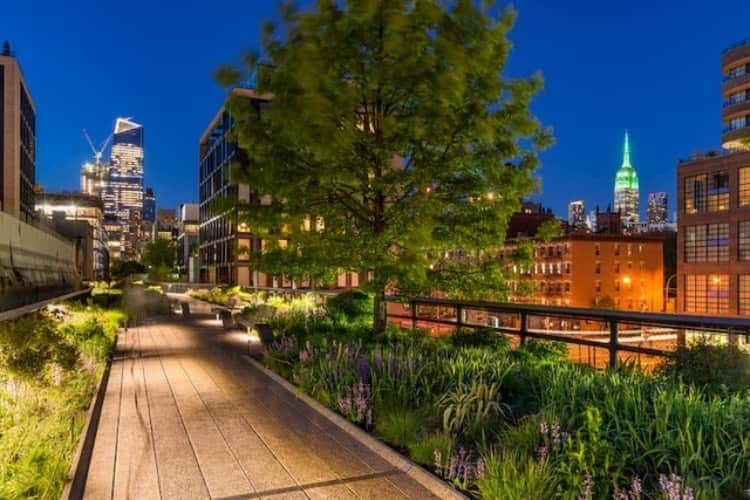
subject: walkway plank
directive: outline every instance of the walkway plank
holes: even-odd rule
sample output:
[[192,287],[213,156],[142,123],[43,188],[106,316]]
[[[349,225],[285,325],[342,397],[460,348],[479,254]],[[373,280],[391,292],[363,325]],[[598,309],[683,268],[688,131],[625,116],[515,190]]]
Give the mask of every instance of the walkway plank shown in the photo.
[[194,315],[185,321],[162,320],[131,329],[123,336],[111,369],[85,492],[85,497],[95,499],[134,498],[224,499],[256,498],[280,500],[285,499],[427,498],[434,497],[417,482],[387,462],[284,390],[274,381],[241,358],[246,352],[243,333],[226,331],[209,315]]

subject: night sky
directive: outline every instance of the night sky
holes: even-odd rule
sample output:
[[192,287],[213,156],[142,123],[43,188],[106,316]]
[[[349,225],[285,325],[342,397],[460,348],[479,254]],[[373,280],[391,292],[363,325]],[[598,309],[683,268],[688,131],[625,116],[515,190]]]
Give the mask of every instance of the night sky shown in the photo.
[[[563,217],[569,200],[583,198],[588,210],[611,202],[614,175],[620,163],[623,132],[630,131],[633,164],[640,178],[642,213],[648,191],[668,191],[670,198],[670,212],[674,210],[675,170],[678,159],[719,146],[721,129],[720,58],[723,48],[749,36],[750,1],[744,0],[673,0],[617,2],[597,0],[517,0],[518,22],[510,37],[514,43],[507,75],[518,76],[541,70],[547,85],[532,105],[536,115],[554,130],[557,144],[543,154],[542,191],[537,197]],[[245,48],[258,46],[260,22],[276,13],[272,0],[208,1],[57,2],[53,1],[4,2],[0,12],[0,40],[8,39],[19,59],[38,111],[37,181],[49,189],[78,189],[80,165],[92,155],[81,131],[86,128],[98,143],[110,133],[116,116],[131,116],[145,127],[145,185],[154,187],[159,207],[176,207],[179,203],[197,201],[197,140],[225,97],[225,92],[211,78],[216,65],[236,60]]]

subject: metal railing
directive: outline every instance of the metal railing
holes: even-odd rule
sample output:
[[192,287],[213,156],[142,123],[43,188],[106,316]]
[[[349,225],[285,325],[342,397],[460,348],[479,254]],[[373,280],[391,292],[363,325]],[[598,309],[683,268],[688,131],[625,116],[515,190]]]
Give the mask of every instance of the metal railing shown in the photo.
[[[677,347],[685,344],[686,334],[721,334],[733,337],[732,342],[743,336],[746,341],[750,336],[750,319],[684,315],[661,313],[644,313],[614,310],[507,303],[460,301],[436,298],[388,296],[388,321],[401,321],[401,327],[410,324],[412,328],[430,328],[431,324],[445,329],[486,328],[516,337],[521,345],[529,338],[558,341],[573,345],[604,349],[608,352],[607,364],[614,367],[619,363],[620,353],[661,357],[671,356]],[[398,305],[404,307],[404,313],[394,312]]]

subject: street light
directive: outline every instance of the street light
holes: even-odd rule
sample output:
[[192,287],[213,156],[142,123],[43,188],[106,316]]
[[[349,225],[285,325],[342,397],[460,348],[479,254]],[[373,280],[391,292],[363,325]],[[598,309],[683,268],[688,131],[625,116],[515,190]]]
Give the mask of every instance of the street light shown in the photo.
[[628,276],[624,276],[622,279],[622,281],[624,284],[629,285],[631,282],[632,281],[630,277]]

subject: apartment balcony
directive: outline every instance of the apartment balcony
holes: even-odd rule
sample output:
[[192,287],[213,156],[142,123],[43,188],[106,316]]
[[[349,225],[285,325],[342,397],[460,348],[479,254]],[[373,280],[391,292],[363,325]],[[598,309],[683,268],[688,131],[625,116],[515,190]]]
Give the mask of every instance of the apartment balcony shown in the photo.
[[729,95],[739,92],[743,90],[750,89],[750,71],[738,76],[725,79],[722,84],[722,96],[724,99],[728,99]]
[[750,148],[750,120],[748,120],[743,127],[732,128],[730,127],[725,128],[722,134],[722,148],[735,150],[738,149],[746,149]]
[[724,103],[722,111],[722,120],[724,123],[728,123],[734,118],[750,115],[750,97],[746,97],[744,101],[732,102],[728,101]]
[[723,72],[726,73],[728,68],[732,68],[744,63],[750,63],[750,39],[739,42],[729,47],[723,51],[721,62]]

